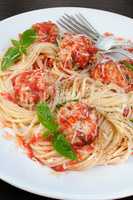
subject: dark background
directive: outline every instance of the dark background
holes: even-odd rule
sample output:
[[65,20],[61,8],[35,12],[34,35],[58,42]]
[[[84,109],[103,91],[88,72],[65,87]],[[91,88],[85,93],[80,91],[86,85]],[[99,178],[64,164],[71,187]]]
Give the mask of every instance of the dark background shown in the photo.
[[[65,6],[70,6],[87,7],[101,9],[116,12],[130,17],[133,18],[133,0],[75,0],[26,0],[0,0],[0,20],[19,13],[36,9],[52,7]],[[38,196],[25,192],[5,183],[2,181],[0,181],[0,200],[14,200],[15,198],[19,200],[48,200],[48,198],[46,198]],[[125,198],[122,200],[133,200],[133,197],[127,197],[129,198]]]

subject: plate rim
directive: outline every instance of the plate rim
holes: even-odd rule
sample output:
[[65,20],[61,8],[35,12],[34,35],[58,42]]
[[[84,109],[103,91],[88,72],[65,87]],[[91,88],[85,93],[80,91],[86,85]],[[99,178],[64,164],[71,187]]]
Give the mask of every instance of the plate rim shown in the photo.
[[10,16],[6,18],[2,18],[4,19],[0,20],[0,23],[4,23],[4,22],[9,20],[10,19],[14,19],[12,18],[27,14],[28,13],[36,12],[44,10],[48,10],[51,9],[49,10],[64,9],[85,9],[97,11],[103,12],[107,14],[109,13],[117,16],[127,18],[129,20],[133,20],[133,18],[131,17],[129,17],[125,15],[113,12],[114,11],[108,11],[103,9],[99,9],[88,7],[83,7],[67,6],[66,7],[60,6],[62,7],[58,6],[60,7],[52,7],[46,8],[36,9],[32,9],[28,11],[25,11],[21,13],[19,13],[15,15]]
[[[25,192],[25,191],[30,193],[33,194],[38,195],[44,197],[46,197],[59,200],[59,199],[62,200],[106,200],[121,199],[132,196],[133,194],[133,192],[126,191],[124,195],[119,194],[118,196],[118,193],[113,193],[112,196],[110,195],[111,196],[99,195],[98,199],[95,195],[89,195],[91,196],[85,195],[84,196],[79,194],[78,194],[63,196],[64,193],[58,192],[54,193],[54,196],[53,193],[47,192],[45,194],[45,191],[41,192],[36,191],[32,189],[29,186],[29,188],[20,184],[14,183],[11,179],[10,181],[10,177],[6,176],[6,179],[4,175],[4,179],[0,174],[0,178],[3,182],[7,183],[12,186]],[[97,195],[98,197],[98,194]]]

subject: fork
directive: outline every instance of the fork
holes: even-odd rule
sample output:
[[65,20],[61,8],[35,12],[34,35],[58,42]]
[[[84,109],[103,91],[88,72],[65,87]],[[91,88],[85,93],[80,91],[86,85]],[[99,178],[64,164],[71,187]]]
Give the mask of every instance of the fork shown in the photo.
[[91,39],[95,44],[98,49],[102,51],[106,54],[110,54],[114,56],[115,53],[122,55],[120,56],[125,56],[129,58],[129,59],[133,59],[133,54],[123,48],[133,48],[133,43],[132,43],[127,40],[120,41],[118,40],[113,36],[104,36],[97,31],[84,16],[80,13],[73,15],[64,14],[57,22],[58,24],[66,30],[70,32],[80,34],[84,34],[90,37]]

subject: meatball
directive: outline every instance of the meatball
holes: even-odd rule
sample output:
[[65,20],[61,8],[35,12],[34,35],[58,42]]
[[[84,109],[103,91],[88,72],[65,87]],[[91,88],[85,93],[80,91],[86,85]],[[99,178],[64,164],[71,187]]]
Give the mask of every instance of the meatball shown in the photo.
[[63,39],[62,40],[60,45],[59,58],[61,60],[61,64],[63,67],[64,68],[71,69],[76,66],[77,68],[84,69],[87,65],[93,61],[93,58],[97,50],[93,43],[92,42],[87,36],[81,35],[65,34]]
[[[19,74],[13,78],[12,83],[13,81],[14,94],[17,104],[18,104],[23,107],[28,108],[32,108],[36,105],[35,104],[42,100],[43,101],[47,100],[48,98],[54,94],[54,79],[51,73],[47,74],[40,70],[32,70],[30,71],[26,71]],[[49,79],[47,81],[47,77],[48,75]]]
[[97,122],[98,118],[95,110],[87,105],[83,103],[67,103],[67,104],[63,106],[60,110],[58,114],[58,122],[60,126],[61,131],[63,131],[66,135],[70,142],[78,147],[78,145],[83,146],[81,145],[91,144],[97,135],[98,133],[97,126]]
[[38,41],[43,42],[48,42],[55,43],[58,35],[58,29],[57,25],[49,21],[48,22],[38,23],[34,24],[33,27],[37,32],[38,36]]
[[91,77],[96,80],[100,80],[101,82],[105,84],[114,83],[121,87],[126,91],[130,91],[133,90],[133,86],[132,82],[133,76],[133,71],[132,71],[125,66],[125,65],[121,63],[117,63],[113,61],[109,61],[105,63],[100,63],[95,66],[95,68],[94,66],[90,72]]

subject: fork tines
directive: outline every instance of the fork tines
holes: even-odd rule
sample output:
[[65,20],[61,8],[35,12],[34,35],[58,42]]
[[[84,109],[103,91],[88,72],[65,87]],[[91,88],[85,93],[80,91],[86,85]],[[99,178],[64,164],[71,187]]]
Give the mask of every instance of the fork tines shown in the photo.
[[81,34],[85,34],[90,37],[93,41],[97,41],[100,36],[100,34],[98,32],[82,14],[80,13],[73,15],[69,15],[65,13],[57,22],[58,24],[66,30],[73,33]]

